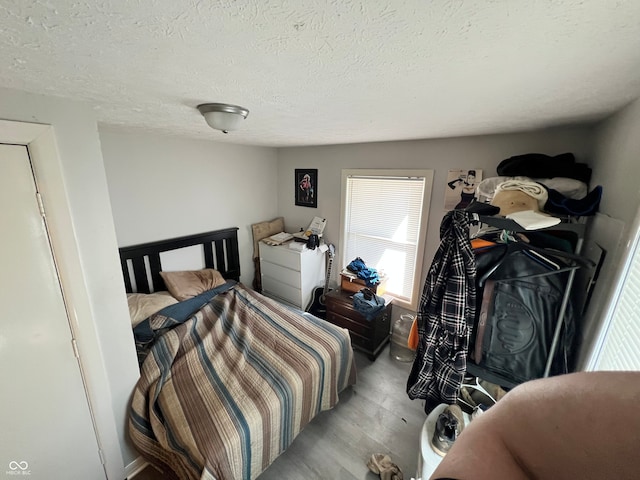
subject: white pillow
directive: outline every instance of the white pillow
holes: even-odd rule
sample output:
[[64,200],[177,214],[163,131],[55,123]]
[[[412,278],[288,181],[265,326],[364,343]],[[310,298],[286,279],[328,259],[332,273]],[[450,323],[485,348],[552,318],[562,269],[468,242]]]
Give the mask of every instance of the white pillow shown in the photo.
[[178,303],[178,302],[168,291],[162,291],[149,294],[133,293],[127,294],[128,305],[131,319],[132,327],[136,326],[141,322],[153,314],[170,305]]

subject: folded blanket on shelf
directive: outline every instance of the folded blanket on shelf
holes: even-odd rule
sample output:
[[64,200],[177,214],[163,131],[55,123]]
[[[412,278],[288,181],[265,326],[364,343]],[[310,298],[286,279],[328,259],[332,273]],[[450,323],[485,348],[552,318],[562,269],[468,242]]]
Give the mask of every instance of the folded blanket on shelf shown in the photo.
[[522,176],[497,176],[487,178],[481,181],[476,188],[476,197],[478,201],[487,203],[491,201],[495,192],[497,186],[502,183],[510,180],[533,181],[541,184],[550,189],[555,190],[566,197],[573,199],[582,199],[588,194],[588,187],[586,183],[575,179],[559,177],[545,179]]

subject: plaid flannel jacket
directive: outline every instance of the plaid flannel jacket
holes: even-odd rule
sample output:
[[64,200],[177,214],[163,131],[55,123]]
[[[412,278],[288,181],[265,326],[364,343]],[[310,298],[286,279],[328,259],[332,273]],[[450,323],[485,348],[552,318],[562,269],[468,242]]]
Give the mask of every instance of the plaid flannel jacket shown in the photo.
[[443,219],[440,229],[441,241],[425,281],[418,314],[418,325],[419,339],[416,357],[407,384],[407,393],[411,399],[425,399],[425,413],[429,413],[440,403],[455,404],[466,370],[466,363],[471,329],[475,317],[476,295],[475,283],[476,271],[475,257],[471,248],[469,237],[469,214],[460,210],[454,210],[447,213]]

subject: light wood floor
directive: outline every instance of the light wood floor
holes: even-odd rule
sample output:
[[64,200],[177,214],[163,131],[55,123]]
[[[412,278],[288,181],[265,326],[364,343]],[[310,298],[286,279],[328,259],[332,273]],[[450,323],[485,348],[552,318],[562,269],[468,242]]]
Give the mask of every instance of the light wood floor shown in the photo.
[[[405,392],[407,378],[411,364],[398,362],[390,358],[388,345],[374,363],[364,355],[356,351],[358,374],[357,384],[341,394],[339,403],[333,410],[322,413],[306,426],[290,446],[258,479],[263,480],[333,479],[340,480],[372,480],[380,477],[368,471],[366,463],[372,453],[387,453],[401,468],[407,480],[415,476],[419,451],[419,435],[426,416],[423,409],[423,401],[410,401]],[[148,466],[144,471],[135,476],[133,480],[159,480],[163,475]]]

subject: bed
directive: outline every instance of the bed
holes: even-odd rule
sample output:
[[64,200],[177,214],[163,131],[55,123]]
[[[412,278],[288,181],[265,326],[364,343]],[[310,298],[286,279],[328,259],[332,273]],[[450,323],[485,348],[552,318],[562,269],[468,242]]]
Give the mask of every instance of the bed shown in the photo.
[[305,313],[286,307],[246,287],[239,282],[240,271],[236,227],[202,234],[119,249],[127,292],[150,293],[173,288],[168,272],[162,272],[162,252],[200,245],[205,268],[217,270],[224,279],[213,288],[198,292],[151,315],[134,328],[142,374],[134,390],[129,415],[129,433],[134,444],[143,457],[162,470],[168,478],[191,479],[254,479],[263,471],[289,446],[301,429],[319,413],[337,405],[339,392],[355,382],[355,367],[348,331]]

